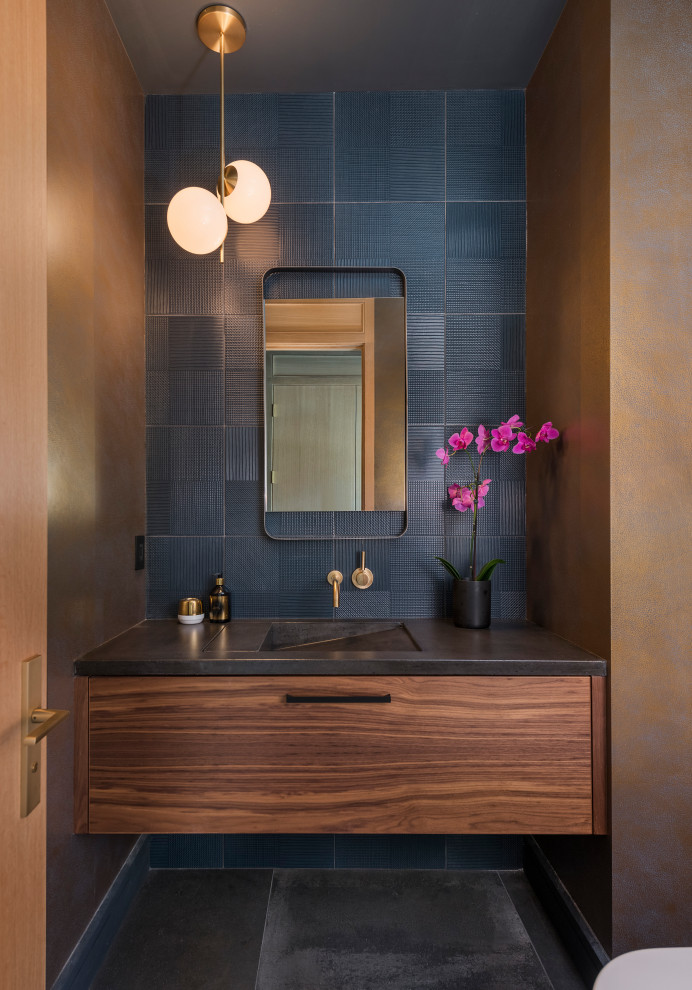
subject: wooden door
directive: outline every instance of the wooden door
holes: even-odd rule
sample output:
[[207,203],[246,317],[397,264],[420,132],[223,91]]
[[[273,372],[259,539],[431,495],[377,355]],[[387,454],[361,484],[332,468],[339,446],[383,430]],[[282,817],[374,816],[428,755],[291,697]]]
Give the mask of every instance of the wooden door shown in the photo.
[[[1,352],[0,356],[0,599],[2,614],[0,621],[0,986],[9,990],[39,990],[45,983],[45,856],[46,834],[45,798],[27,818],[20,817],[20,712],[22,660],[46,652],[46,453],[47,449],[46,296],[46,75],[45,5],[19,0],[3,7],[3,27],[0,38],[0,153],[2,157],[0,279]],[[45,771],[42,783],[45,796]]]
[[355,385],[302,384],[274,385],[273,389],[272,444],[271,511],[293,510],[299,505],[302,511],[341,510],[357,510],[361,508],[360,437],[360,389]]

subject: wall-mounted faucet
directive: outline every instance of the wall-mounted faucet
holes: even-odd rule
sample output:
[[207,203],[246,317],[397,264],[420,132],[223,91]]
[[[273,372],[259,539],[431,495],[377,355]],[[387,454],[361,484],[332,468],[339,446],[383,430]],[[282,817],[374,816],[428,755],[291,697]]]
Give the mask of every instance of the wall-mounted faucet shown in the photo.
[[361,550],[361,562],[360,567],[355,569],[352,574],[352,582],[354,586],[362,590],[366,589],[373,584],[374,578],[372,571],[365,566],[365,552]]
[[339,608],[339,586],[343,580],[343,576],[341,572],[337,570],[333,570],[328,573],[327,579],[328,583],[332,585],[333,593],[333,608]]

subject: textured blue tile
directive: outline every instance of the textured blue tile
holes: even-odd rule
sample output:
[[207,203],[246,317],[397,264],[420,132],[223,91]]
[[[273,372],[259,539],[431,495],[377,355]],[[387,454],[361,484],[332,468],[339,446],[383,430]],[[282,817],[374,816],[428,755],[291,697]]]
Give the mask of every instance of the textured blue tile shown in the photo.
[[446,364],[448,375],[450,370],[461,371],[469,368],[523,371],[525,364],[525,321],[523,315],[481,314],[447,314],[445,342],[446,350]]
[[149,427],[147,433],[147,481],[219,480],[223,479],[223,429],[214,427],[207,428],[195,427]]
[[333,194],[333,154],[331,146],[282,148],[273,152],[264,165],[258,156],[255,160],[265,171],[272,187],[272,199],[274,203],[331,203]]
[[225,484],[225,534],[229,536],[252,536],[259,537],[263,535],[264,500],[261,485],[255,481],[230,481]]
[[406,527],[405,513],[400,511],[366,511],[362,512],[334,512],[334,531],[336,536],[369,539],[381,537],[396,537],[403,533]]
[[356,590],[352,584],[344,590],[338,611],[334,611],[334,618],[388,618],[391,614],[391,592],[382,590],[374,590],[374,585],[362,593]]
[[225,422],[230,427],[249,426],[262,427],[264,418],[263,397],[263,377],[260,368],[244,367],[226,367],[225,374]]
[[301,271],[278,271],[267,276],[264,281],[264,299],[334,298],[334,275],[331,269],[325,272],[308,270]]
[[227,481],[261,481],[263,477],[263,429],[255,427],[228,427],[225,432],[225,476]]
[[483,369],[458,370],[456,366],[448,369],[446,386],[447,424],[456,430],[463,425],[474,431],[480,422],[488,428],[493,428],[517,413],[523,420],[525,401],[524,375],[520,372],[506,371],[487,371]]
[[335,94],[335,141],[337,149],[344,147],[386,147],[389,142],[389,114],[390,94],[386,92],[345,92]]
[[[279,94],[265,93],[244,94],[232,93],[225,96],[226,139],[227,159],[231,161],[242,157],[235,152],[237,148],[254,149],[273,147],[278,143],[279,131]],[[207,101],[212,99],[218,108],[218,97],[206,97]],[[211,146],[218,147],[218,134],[215,143]]]
[[168,376],[169,422],[173,425],[224,425],[224,388],[223,371],[219,368],[215,370],[170,371]]
[[227,368],[248,368],[254,371],[263,369],[264,353],[263,326],[261,317],[257,315],[238,315],[225,318],[225,362]]
[[444,555],[444,540],[438,536],[417,536],[407,534],[400,539],[392,542],[390,565],[392,596],[392,603],[394,608],[395,597],[408,596],[415,598],[418,594],[423,601],[426,595],[435,595],[439,593],[441,577],[441,568],[435,557]]
[[405,281],[401,274],[395,271],[377,272],[364,270],[349,272],[342,272],[336,271],[334,275],[334,298],[347,298],[363,296],[388,298],[405,296]]
[[225,538],[224,561],[224,573],[226,585],[234,592],[255,591],[281,591],[286,580],[281,570],[282,559],[281,552],[282,544],[267,537],[240,537],[230,536]]
[[277,265],[327,265],[333,262],[333,209],[330,203],[277,204],[273,202],[264,216],[254,224],[229,224],[229,234],[225,242],[228,258],[246,261],[253,259],[266,259],[265,269]]
[[516,870],[522,868],[523,837],[518,835],[447,835],[446,840],[446,869]]
[[437,91],[403,91],[399,92],[348,92],[335,94],[335,140],[337,149],[348,147],[424,147],[444,145],[444,93]]
[[408,493],[408,535],[420,535],[433,536],[442,535],[444,531],[444,515],[445,503],[447,492],[441,471],[440,478],[436,480],[409,480]]
[[265,524],[266,532],[271,536],[277,538],[302,538],[331,537],[334,533],[334,512],[311,511],[309,512],[268,512],[265,516]]
[[351,147],[337,149],[335,165],[335,181],[336,201],[353,203],[390,201],[423,202],[444,200],[445,170],[444,147],[379,147],[373,148]]
[[519,257],[494,259],[450,259],[447,263],[447,279],[446,292],[448,313],[523,313],[525,309],[525,260]]
[[315,594],[314,592],[280,592],[272,590],[234,592],[232,602],[233,617],[244,618],[333,618],[332,596],[330,587],[325,583],[326,593]]
[[333,93],[298,94],[278,94],[278,142],[280,146],[326,145],[331,148],[333,140]]
[[223,836],[223,864],[225,868],[334,868],[334,840],[332,835],[277,835],[236,834]]
[[454,202],[447,205],[447,259],[525,258],[526,250],[526,212],[524,203],[468,203]]
[[147,540],[147,618],[153,619],[174,617],[177,613],[177,603],[182,598],[192,596],[200,597],[206,602],[213,583],[213,575],[223,569],[223,539],[219,537],[167,537],[149,536]]
[[335,210],[336,261],[345,264],[366,264],[377,258],[389,259],[388,263],[404,268],[403,262],[409,259],[443,260],[445,251],[444,228],[444,203],[398,203],[358,204],[337,204]]
[[440,835],[335,835],[335,865],[337,869],[445,869],[445,837]]
[[416,424],[438,423],[444,419],[444,386],[445,376],[441,370],[408,370],[408,423]]
[[448,148],[446,159],[446,191],[448,200],[526,200],[526,179],[525,152],[523,146],[503,147],[488,145],[464,145]]
[[217,869],[223,867],[223,835],[152,835],[150,841],[150,869]]
[[170,534],[178,536],[224,536],[224,492],[223,481],[198,481],[172,482],[170,486]]
[[409,480],[439,480],[443,483],[444,475],[440,460],[435,456],[435,451],[445,443],[445,429],[442,423],[423,426],[410,426],[408,432],[408,470]]
[[446,100],[447,140],[449,146],[480,145],[513,146],[523,146],[525,142],[525,109],[524,92],[520,90],[460,90],[447,93]]
[[440,370],[444,368],[445,358],[445,319],[444,314],[410,314],[407,320],[407,362],[409,371]]
[[423,591],[413,592],[406,590],[394,590],[390,593],[391,603],[391,617],[406,618],[444,617],[446,613],[445,585],[440,581]]
[[225,293],[224,301],[226,317],[238,315],[254,315],[261,318],[262,312],[262,278],[267,269],[278,263],[274,260],[248,259],[227,257],[222,267]]
[[169,410],[169,376],[167,371],[153,371],[147,370],[145,376],[146,404],[146,421],[148,425],[167,425],[171,422]]
[[222,317],[189,317],[169,316],[168,321],[168,367],[172,370],[193,370],[218,371],[223,365],[224,343],[224,322]]

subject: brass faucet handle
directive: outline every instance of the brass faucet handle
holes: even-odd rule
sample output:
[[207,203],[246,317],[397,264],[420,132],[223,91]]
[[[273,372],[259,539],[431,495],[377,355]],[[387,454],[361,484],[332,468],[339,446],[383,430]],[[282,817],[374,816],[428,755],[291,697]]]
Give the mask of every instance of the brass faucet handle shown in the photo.
[[339,586],[343,580],[343,576],[341,572],[337,570],[333,570],[328,573],[327,579],[328,583],[332,585],[333,591],[333,607],[338,608],[339,606]]
[[374,578],[372,571],[365,566],[365,552],[361,550],[361,563],[360,567],[355,569],[352,574],[352,582],[354,586],[362,590],[366,589],[373,584]]

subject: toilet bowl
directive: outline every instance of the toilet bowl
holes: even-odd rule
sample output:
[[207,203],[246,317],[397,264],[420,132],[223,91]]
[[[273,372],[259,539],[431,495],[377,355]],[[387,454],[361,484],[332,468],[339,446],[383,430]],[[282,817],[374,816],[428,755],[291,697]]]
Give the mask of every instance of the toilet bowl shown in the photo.
[[620,955],[607,964],[596,979],[592,990],[692,990],[692,947],[674,947],[637,950]]

